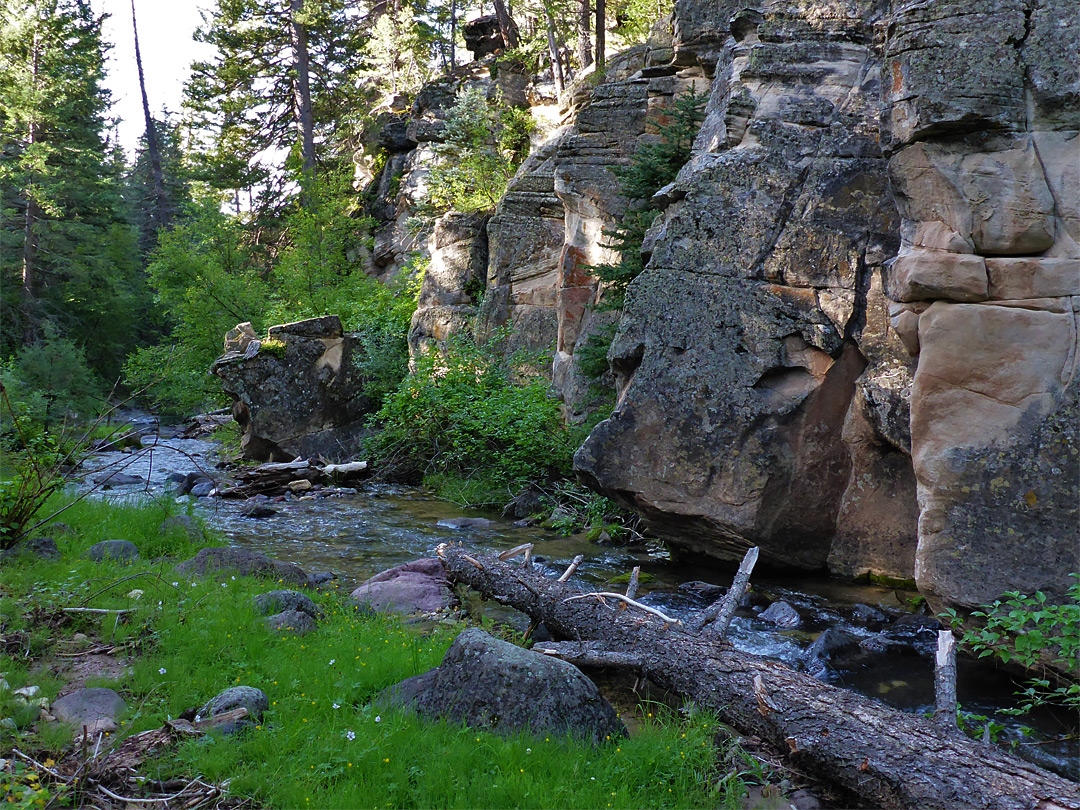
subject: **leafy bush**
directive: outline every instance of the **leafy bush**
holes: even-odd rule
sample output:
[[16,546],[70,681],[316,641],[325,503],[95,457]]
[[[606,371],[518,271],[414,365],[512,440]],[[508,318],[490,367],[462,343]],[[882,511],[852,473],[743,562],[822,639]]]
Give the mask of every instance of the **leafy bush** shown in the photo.
[[[1072,574],[1073,582],[1067,593],[1067,601],[1060,605],[1048,604],[1046,595],[1039,590],[1032,596],[1013,591],[970,615],[983,626],[965,630],[960,641],[971,647],[979,657],[993,657],[1005,663],[1016,663],[1028,669],[1040,671],[1043,675],[1029,680],[1018,694],[1020,705],[1006,713],[1025,714],[1043,704],[1056,704],[1075,710],[1080,708],[1080,684],[1055,682],[1050,670],[1075,674],[1077,661],[1080,657],[1080,574]],[[957,629],[964,623],[955,610],[949,609],[941,616]]]
[[442,473],[481,478],[493,487],[511,489],[527,481],[569,471],[573,450],[556,401],[549,395],[546,382],[540,378],[520,376],[517,372],[535,359],[516,352],[506,357],[499,349],[498,339],[482,347],[465,338],[452,339],[443,352],[431,352],[418,358],[415,370],[385,402],[377,417],[385,429],[368,444],[371,457],[398,477],[415,480],[427,474]]
[[659,127],[660,141],[642,143],[628,168],[614,170],[621,181],[621,193],[630,200],[629,209],[615,228],[604,232],[610,240],[610,247],[619,254],[618,262],[590,267],[598,278],[609,285],[597,309],[618,309],[622,307],[628,285],[644,268],[640,251],[646,233],[658,215],[657,211],[645,209],[646,201],[661,188],[674,180],[690,156],[694,138],[705,116],[704,109],[708,97],[692,88],[689,92],[677,98],[670,120]]
[[490,102],[481,89],[473,87],[463,92],[450,112],[445,129],[445,142],[436,150],[440,160],[428,176],[428,201],[438,209],[469,212],[494,208],[516,170],[529,152],[529,136],[535,127],[529,111]]

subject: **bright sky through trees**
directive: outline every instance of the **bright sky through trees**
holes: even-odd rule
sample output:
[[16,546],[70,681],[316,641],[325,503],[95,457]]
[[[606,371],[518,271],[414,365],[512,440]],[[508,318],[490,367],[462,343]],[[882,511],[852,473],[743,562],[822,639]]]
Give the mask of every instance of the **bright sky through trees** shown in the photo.
[[[174,114],[180,110],[184,82],[189,78],[189,66],[194,59],[211,57],[214,48],[192,41],[192,33],[201,23],[200,10],[214,6],[213,0],[135,0],[144,68],[152,112],[156,118],[163,108]],[[112,15],[103,26],[104,40],[113,45],[107,65],[106,85],[112,92],[114,105],[111,114],[120,119],[117,130],[120,143],[130,155],[145,130],[135,62],[130,0],[92,0],[93,11]]]

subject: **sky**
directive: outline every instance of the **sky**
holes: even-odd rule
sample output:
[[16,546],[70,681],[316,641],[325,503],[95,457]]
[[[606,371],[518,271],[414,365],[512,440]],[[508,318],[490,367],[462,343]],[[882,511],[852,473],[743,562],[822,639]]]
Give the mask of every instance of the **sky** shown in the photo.
[[[179,111],[183,88],[192,61],[212,57],[213,48],[192,41],[192,34],[202,21],[200,11],[214,6],[213,0],[135,0],[142,58],[151,111],[156,117],[164,108],[173,113]],[[132,154],[145,128],[134,51],[130,0],[91,0],[95,12],[112,15],[105,22],[103,32],[105,40],[113,46],[108,59],[106,85],[112,92],[112,115],[120,119],[117,130],[120,143],[128,154]]]

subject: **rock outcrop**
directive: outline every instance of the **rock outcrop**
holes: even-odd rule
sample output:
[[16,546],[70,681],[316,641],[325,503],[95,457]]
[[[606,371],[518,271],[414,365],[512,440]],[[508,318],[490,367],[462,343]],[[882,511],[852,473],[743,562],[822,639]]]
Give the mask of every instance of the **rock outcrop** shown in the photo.
[[919,487],[919,539],[915,573],[920,590],[934,601],[974,607],[1010,590],[1042,591],[1061,598],[1078,563],[1077,527],[1080,498],[1077,359],[1080,295],[1080,21],[1065,0],[950,2],[898,4],[886,44],[884,73],[886,144],[901,222],[902,245],[886,276],[894,323],[919,361],[911,392],[911,451]]
[[1059,0],[954,2],[759,4],[677,1],[672,48],[675,65],[699,65],[713,79],[707,119],[678,181],[653,201],[666,208],[646,242],[647,268],[632,287],[609,359],[618,375],[618,406],[578,452],[576,469],[593,486],[636,509],[682,554],[734,562],[752,543],[762,546],[762,560],[778,566],[911,577],[936,604],[978,605],[1010,589],[1064,594],[1068,572],[1078,570],[1077,313],[1080,292],[1077,19]]
[[241,445],[246,459],[281,462],[321,455],[334,461],[353,456],[364,429],[364,419],[374,404],[363,393],[363,380],[354,367],[353,358],[358,348],[357,337],[344,332],[338,316],[327,316],[269,328],[266,340],[257,339],[249,324],[241,324],[226,336],[224,355],[214,362],[211,371],[222,380],[225,391],[234,399],[232,414],[242,431]]

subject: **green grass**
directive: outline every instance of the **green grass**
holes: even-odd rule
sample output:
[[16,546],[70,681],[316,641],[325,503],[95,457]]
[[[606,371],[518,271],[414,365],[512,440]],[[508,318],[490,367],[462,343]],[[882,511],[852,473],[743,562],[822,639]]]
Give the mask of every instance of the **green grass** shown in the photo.
[[[19,562],[3,568],[0,624],[29,636],[41,634],[30,661],[5,654],[0,664],[13,688],[33,682],[54,699],[61,684],[34,669],[77,630],[100,640],[129,643],[134,651],[130,675],[110,685],[119,690],[129,706],[118,735],[159,727],[169,718],[200,705],[226,687],[242,684],[264,689],[272,704],[259,725],[235,737],[210,736],[189,741],[146,766],[147,777],[198,776],[217,782],[230,780],[230,790],[269,807],[357,808],[362,807],[578,807],[587,808],[739,806],[745,783],[738,776],[718,781],[717,758],[731,758],[732,750],[717,750],[717,722],[709,715],[642,709],[642,720],[632,739],[611,740],[597,748],[565,736],[505,738],[452,723],[429,721],[372,706],[372,698],[383,688],[437,665],[461,627],[456,625],[423,630],[387,616],[361,616],[336,592],[312,594],[326,614],[317,631],[302,637],[268,630],[253,608],[253,595],[282,585],[248,578],[190,579],[172,574],[174,560],[142,561],[130,566],[88,563],[77,556],[93,541],[120,537],[179,559],[194,550],[189,540],[177,535],[158,535],[162,505],[131,509],[87,502],[64,513],[74,532],[57,537],[66,557],[57,563]],[[83,603],[91,607],[133,609],[126,622],[107,616],[57,618],[56,607]],[[29,737],[25,728],[0,739],[0,757],[18,740],[36,750],[56,749],[58,738]]]

